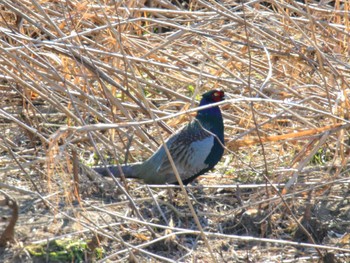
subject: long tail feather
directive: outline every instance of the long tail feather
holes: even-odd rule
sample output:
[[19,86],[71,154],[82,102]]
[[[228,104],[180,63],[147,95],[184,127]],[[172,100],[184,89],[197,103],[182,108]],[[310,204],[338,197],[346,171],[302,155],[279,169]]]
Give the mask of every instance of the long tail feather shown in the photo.
[[125,178],[138,178],[136,174],[135,176],[134,170],[132,165],[126,165],[116,166],[110,165],[112,166],[102,167],[94,167],[93,170],[103,176],[109,176],[109,174],[108,169],[112,174],[113,176],[117,177],[121,177],[121,174],[120,169],[121,169]]

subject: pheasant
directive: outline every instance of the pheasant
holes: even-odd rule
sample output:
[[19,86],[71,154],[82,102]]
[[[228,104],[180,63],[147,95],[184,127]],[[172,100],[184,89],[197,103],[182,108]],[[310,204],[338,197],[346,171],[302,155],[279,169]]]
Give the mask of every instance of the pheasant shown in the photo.
[[[183,184],[188,184],[199,176],[214,168],[221,158],[224,152],[224,127],[222,115],[218,106],[214,106],[209,108],[199,110],[196,116],[192,121],[179,131],[174,134],[165,142],[174,162]],[[103,176],[109,176],[107,169],[116,177],[120,177],[121,171],[126,178],[134,178],[143,180],[147,184],[178,184],[176,177],[163,145],[158,148],[158,149],[151,157],[144,162],[118,166],[94,167],[95,171]],[[199,106],[207,105],[224,100],[224,92],[220,90],[212,90],[203,94]]]

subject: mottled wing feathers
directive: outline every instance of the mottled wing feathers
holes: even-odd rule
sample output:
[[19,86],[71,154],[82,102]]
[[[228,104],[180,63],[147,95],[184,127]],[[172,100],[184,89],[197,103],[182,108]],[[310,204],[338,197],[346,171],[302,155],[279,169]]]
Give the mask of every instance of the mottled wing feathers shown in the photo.
[[[170,138],[169,139],[166,144],[173,159],[176,167],[183,181],[208,168],[208,164],[204,163],[213,146],[214,142],[214,136],[201,127],[196,121],[196,120]],[[162,160],[157,168],[156,172],[158,176],[163,176],[167,183],[176,183],[177,181],[171,164],[165,152],[164,153]]]

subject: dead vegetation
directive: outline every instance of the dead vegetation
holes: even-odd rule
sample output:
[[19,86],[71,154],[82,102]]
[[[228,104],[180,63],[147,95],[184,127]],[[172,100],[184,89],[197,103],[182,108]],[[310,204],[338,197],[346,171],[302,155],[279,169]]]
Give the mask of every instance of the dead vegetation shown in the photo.
[[[36,1],[2,0],[0,4],[0,98],[0,188],[18,201],[19,211],[14,240],[10,238],[0,252],[0,262],[106,261],[161,262],[348,262],[350,257],[349,144],[349,1],[307,1],[303,3],[295,1],[184,1]],[[188,121],[194,113],[199,93],[212,88],[224,89],[228,98],[221,106],[224,113],[227,151],[222,161],[213,172],[202,177],[184,190],[176,186],[147,186],[138,182],[95,178],[77,168],[77,160],[86,166],[104,163],[132,162],[145,159],[156,149],[161,141]],[[13,218],[6,206],[0,206],[0,237]]]

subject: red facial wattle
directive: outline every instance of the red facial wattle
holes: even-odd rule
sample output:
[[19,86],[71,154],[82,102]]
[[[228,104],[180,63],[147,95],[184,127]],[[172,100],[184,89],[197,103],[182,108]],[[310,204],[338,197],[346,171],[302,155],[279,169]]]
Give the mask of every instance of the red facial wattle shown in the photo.
[[217,91],[212,94],[212,98],[213,102],[218,102],[223,100],[225,96],[223,91]]

